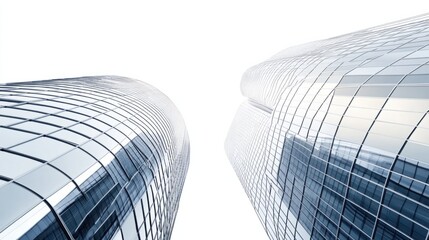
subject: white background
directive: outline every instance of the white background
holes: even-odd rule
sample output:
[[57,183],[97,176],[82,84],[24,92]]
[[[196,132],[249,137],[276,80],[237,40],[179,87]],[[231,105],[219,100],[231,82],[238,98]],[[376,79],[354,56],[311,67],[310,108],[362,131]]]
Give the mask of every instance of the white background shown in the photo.
[[184,116],[191,139],[191,162],[172,238],[174,240],[201,239],[268,239],[224,153],[223,143],[237,107],[244,99],[240,93],[239,84],[242,73],[249,67],[262,61],[289,46],[338,35],[424,13],[429,11],[429,1],[360,0],[350,1],[307,1],[254,1],[250,0],[184,1],[94,1],[41,1],[1,0],[0,5],[0,82],[35,80],[93,75],[119,75],[140,79],[157,87],[172,99]]

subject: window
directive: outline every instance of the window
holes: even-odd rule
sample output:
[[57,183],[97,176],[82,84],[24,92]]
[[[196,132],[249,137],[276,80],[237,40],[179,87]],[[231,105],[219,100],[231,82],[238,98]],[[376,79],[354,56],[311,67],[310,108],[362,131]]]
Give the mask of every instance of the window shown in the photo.
[[75,149],[66,154],[51,162],[51,164],[55,166],[63,171],[72,178],[75,178],[81,174],[85,171],[91,166],[96,163],[96,162],[93,157],[92,157],[81,149]]
[[[12,148],[11,150],[19,152],[25,154],[47,161],[53,160],[56,157],[74,148],[73,146],[57,140],[51,138],[45,137],[40,137],[36,139],[17,146]],[[49,151],[45,150],[49,147]]]
[[65,185],[70,181],[66,176],[57,170],[48,165],[43,165],[43,166],[17,179],[17,183],[18,182],[28,187],[39,194],[46,198],[58,190]]
[[27,158],[14,154],[2,151],[0,151],[0,175],[8,177],[13,179],[35,168],[41,164],[40,162]]
[[3,148],[8,148],[13,146],[24,142],[35,138],[37,137],[37,135],[25,132],[7,128],[0,127],[0,138],[0,147]]
[[33,194],[29,191],[13,183],[10,183],[5,185],[0,188],[0,196],[2,196],[0,199],[0,210],[1,214],[0,221],[0,231],[1,231],[10,224],[38,204],[42,200]]

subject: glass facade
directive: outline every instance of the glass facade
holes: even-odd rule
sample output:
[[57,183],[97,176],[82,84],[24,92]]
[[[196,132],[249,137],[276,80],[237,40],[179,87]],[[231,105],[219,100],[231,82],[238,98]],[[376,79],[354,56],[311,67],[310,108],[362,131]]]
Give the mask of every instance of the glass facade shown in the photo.
[[242,79],[242,92],[249,99],[241,105],[230,129],[225,145],[227,154],[270,239],[428,239],[429,219],[429,14],[284,50],[270,59],[247,70]]
[[152,86],[136,80],[112,76],[102,76],[15,83],[0,85],[0,239],[170,239],[189,162],[189,140],[182,117],[173,104],[166,96]]

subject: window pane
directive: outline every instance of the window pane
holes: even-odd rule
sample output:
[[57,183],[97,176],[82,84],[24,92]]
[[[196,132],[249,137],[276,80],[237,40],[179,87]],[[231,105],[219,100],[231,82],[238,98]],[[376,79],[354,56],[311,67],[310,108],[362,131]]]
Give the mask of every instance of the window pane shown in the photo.
[[55,113],[61,111],[61,110],[55,108],[44,106],[37,105],[31,104],[26,104],[21,106],[20,107],[20,108],[25,109],[32,110],[44,113]]
[[415,69],[416,69],[417,66],[390,66],[380,72],[379,74],[384,75],[404,75],[409,73]]
[[359,67],[361,68],[357,68],[348,73],[347,75],[372,75],[378,72],[384,68],[382,67],[369,67],[363,68],[365,67]]
[[[422,112],[426,112],[429,108],[429,97],[427,98],[422,98],[418,99],[412,98],[397,98],[391,97],[387,102],[384,108],[384,109],[391,110],[407,111]],[[411,92],[408,94],[412,94]]]
[[29,121],[13,126],[16,128],[22,129],[25,130],[42,134],[47,134],[55,131],[59,129],[58,128],[51,125],[49,125],[41,123],[30,121]]
[[52,160],[62,154],[74,148],[73,146],[48,137],[41,137],[36,139],[17,146],[12,148],[12,150],[32,156],[43,160],[48,161]]
[[16,181],[28,187],[36,192],[46,198],[50,196],[50,195],[58,190],[70,181],[65,175],[48,165],[45,165],[37,169],[18,179]]
[[414,126],[416,125],[423,115],[422,113],[395,111],[387,110],[383,109],[377,119],[378,120],[384,122],[392,122],[400,124],[404,124]]
[[410,136],[410,140],[421,143],[429,145],[429,129],[424,128],[420,127],[418,127],[413,133],[411,137]]
[[135,221],[134,214],[131,212],[125,220],[122,225],[123,235],[124,233],[124,240],[133,240],[137,239],[137,232],[136,225]]
[[412,54],[411,54],[405,58],[425,58],[429,57],[429,50],[419,50],[417,51]]
[[429,152],[429,146],[428,146],[421,144],[416,143],[411,141],[408,141],[403,150],[401,153],[402,156],[411,158],[415,160],[421,161],[427,163],[429,163],[429,159],[428,161],[427,155]]
[[410,87],[404,86],[400,86],[398,87],[397,87],[392,95],[392,97],[399,98],[420,98],[429,99],[429,87],[423,86]]
[[1,115],[12,116],[20,117],[26,119],[32,119],[40,117],[45,115],[45,114],[29,111],[17,109],[11,108],[0,108],[0,113]]
[[41,200],[40,198],[23,188],[13,183],[8,183],[10,184],[5,185],[0,188],[0,211],[1,215],[0,220],[0,231],[3,231],[4,228],[38,204]]
[[407,75],[401,82],[401,84],[424,84],[428,82],[429,75]]
[[85,150],[97,159],[99,160],[103,158],[109,151],[96,142],[95,141],[91,141],[86,143],[80,147]]
[[137,222],[138,227],[140,227],[142,225],[143,221],[143,216],[142,205],[141,201],[138,201],[135,207],[135,211]]
[[391,123],[376,121],[371,129],[371,133],[376,133],[382,135],[389,136],[405,140],[413,129],[415,127],[413,126],[407,125],[403,125],[392,123]]
[[73,143],[77,145],[81,144],[89,140],[88,139],[88,138],[74,132],[64,129],[62,130],[61,130],[51,134],[49,135],[58,138],[65,141]]
[[372,133],[369,133],[364,143],[364,145],[365,145],[383,150],[387,151],[391,153],[398,153],[399,150],[403,144],[404,140],[405,139],[400,139],[394,138]]
[[8,117],[0,116],[0,126],[6,126],[20,122],[24,121],[26,121],[21,119]]
[[67,127],[71,125],[76,123],[74,121],[59,117],[55,116],[48,116],[46,117],[45,117],[38,119],[40,121],[50,123],[59,126],[63,127]]
[[429,74],[429,65],[424,65],[420,67],[411,74]]
[[84,115],[73,112],[65,111],[67,112],[62,112],[58,114],[60,116],[75,120],[76,121],[82,121],[86,119],[88,119],[88,117]]
[[354,129],[345,127],[340,127],[338,130],[336,137],[336,139],[340,139],[346,141],[358,144],[361,144],[364,137],[366,133],[365,131],[359,130]]
[[38,136],[39,135],[31,134],[29,133],[16,130],[5,128],[0,127],[0,148],[8,148],[12,146],[16,145],[34,138]]
[[93,128],[83,124],[79,124],[72,126],[70,129],[80,133],[82,133],[87,136],[91,138],[92,138],[100,134],[100,132]]
[[403,76],[393,75],[375,75],[365,84],[395,84],[399,82],[401,80]]
[[53,161],[52,162],[51,164],[57,167],[63,171],[72,178],[74,178],[78,176],[91,166],[97,162],[91,157],[91,156],[80,149],[76,149],[68,153]]
[[382,86],[364,86],[360,88],[358,93],[355,95],[358,96],[373,97],[377,97],[386,98],[392,90],[394,86],[392,85],[386,85]]
[[0,175],[8,177],[13,179],[35,168],[41,164],[41,163],[34,160],[17,155],[2,151],[0,151]]
[[85,123],[99,130],[99,131],[103,131],[103,132],[111,128],[111,127],[100,121],[95,119],[91,119],[85,122]]

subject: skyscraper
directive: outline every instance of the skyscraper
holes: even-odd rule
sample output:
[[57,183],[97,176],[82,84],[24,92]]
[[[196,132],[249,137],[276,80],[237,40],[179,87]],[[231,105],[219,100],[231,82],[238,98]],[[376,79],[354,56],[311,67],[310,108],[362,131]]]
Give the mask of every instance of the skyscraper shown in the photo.
[[171,101],[163,94],[151,86],[139,81],[121,77],[101,76],[16,83],[0,85],[0,239],[170,239],[189,162],[189,142],[187,132],[181,116]]
[[409,19],[287,49],[274,56],[270,59],[247,70],[243,77],[241,86],[243,94],[248,98],[240,107],[231,127],[225,145],[227,154],[270,239],[428,239],[429,217],[429,15]]

